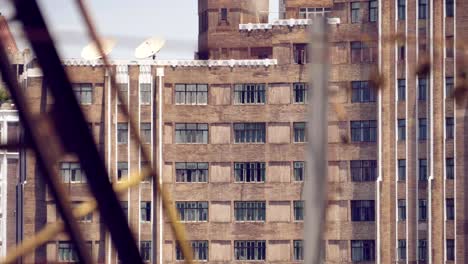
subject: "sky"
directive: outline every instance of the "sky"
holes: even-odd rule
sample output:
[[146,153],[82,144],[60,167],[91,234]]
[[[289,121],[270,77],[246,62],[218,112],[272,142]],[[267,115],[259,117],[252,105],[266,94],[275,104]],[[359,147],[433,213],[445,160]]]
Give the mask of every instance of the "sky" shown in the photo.
[[[111,55],[112,58],[124,58],[129,59],[134,58],[134,49],[142,42],[149,37],[156,36],[166,39],[166,44],[157,57],[164,59],[173,59],[192,58],[197,46],[198,21],[197,16],[197,0],[86,0],[100,35],[117,39],[117,44]],[[60,54],[64,58],[79,58],[82,48],[90,42],[84,27],[84,23],[80,16],[74,0],[38,0],[42,11],[58,45]],[[0,11],[8,17],[12,14],[13,9],[7,5],[7,0],[0,0]],[[11,24],[17,40],[21,39],[21,27],[16,23]],[[25,47],[24,43],[19,42],[21,47]]]
[[[97,28],[100,35],[117,39],[117,44],[110,56],[115,59],[134,59],[134,49],[147,38],[157,36],[166,39],[166,44],[158,54],[159,59],[192,59],[197,48],[198,23],[197,0],[87,0],[86,2],[98,27]],[[37,0],[59,48],[59,52],[62,58],[79,58],[82,48],[90,42],[74,0]],[[16,22],[10,22],[10,26],[20,47],[23,48],[27,46],[21,35],[21,26]],[[12,16],[14,10],[10,5],[8,0],[0,0],[0,12],[8,18]],[[276,0],[270,0],[270,9],[275,10]]]

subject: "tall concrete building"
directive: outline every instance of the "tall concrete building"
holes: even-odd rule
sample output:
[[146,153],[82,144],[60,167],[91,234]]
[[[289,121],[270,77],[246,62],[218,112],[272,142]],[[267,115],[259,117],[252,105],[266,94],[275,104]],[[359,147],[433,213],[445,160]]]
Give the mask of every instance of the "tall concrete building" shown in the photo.
[[[139,171],[151,161],[158,169],[158,180],[170,193],[191,241],[195,259],[212,263],[242,263],[248,261],[274,263],[297,263],[303,261],[303,202],[301,194],[306,172],[307,129],[315,129],[307,124],[307,96],[315,89],[307,84],[310,78],[308,63],[315,59],[307,55],[307,30],[314,16],[327,16],[330,60],[328,134],[328,207],[324,240],[326,263],[466,263],[467,250],[465,191],[468,183],[464,178],[467,167],[465,106],[454,102],[450,94],[461,81],[457,72],[466,66],[456,64],[461,51],[455,48],[465,40],[467,2],[463,0],[422,0],[412,1],[280,0],[281,21],[267,21],[268,2],[255,0],[230,1],[199,0],[199,49],[194,60],[130,60],[113,62],[119,90],[126,96],[132,118],[137,120],[142,137],[151,150],[153,160],[143,160],[127,121],[118,108],[118,103],[107,74],[99,61],[75,59],[65,60],[64,64],[108,169],[112,182],[117,182]],[[175,263],[183,258],[172,233],[154,187],[156,182],[148,181],[127,191],[120,199],[145,261],[156,263]],[[21,238],[30,237],[45,225],[59,220],[54,202],[48,194],[37,169],[34,156],[28,153],[25,166],[22,197],[35,197],[23,200]],[[82,229],[96,260],[101,263],[116,263],[118,258],[96,212],[80,220]],[[75,158],[63,151],[58,167],[74,204],[89,200],[85,176]],[[76,261],[76,255],[66,235],[61,235],[22,260],[26,263]],[[46,111],[56,98],[49,96],[39,68],[29,67],[22,76],[32,106],[37,113]]]

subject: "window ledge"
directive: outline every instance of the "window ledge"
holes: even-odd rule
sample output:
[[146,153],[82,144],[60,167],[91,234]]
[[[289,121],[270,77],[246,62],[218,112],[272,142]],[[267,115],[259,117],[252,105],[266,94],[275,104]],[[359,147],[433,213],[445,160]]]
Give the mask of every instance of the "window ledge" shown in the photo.
[[235,103],[232,105],[237,106],[262,106],[267,104],[265,103],[243,103],[245,104],[239,103]]
[[234,184],[264,184],[265,182],[266,181],[260,182],[236,182],[235,180]]
[[208,103],[200,104],[182,104],[176,103],[173,105],[180,106],[208,106]]
[[207,184],[210,182],[177,182],[176,180],[175,184]]
[[[208,145],[208,143],[176,143],[178,142],[174,143],[174,144],[181,145]],[[169,144],[171,144],[170,142]]]
[[265,224],[266,224],[266,221],[259,221],[261,220],[257,221],[239,221],[235,220],[234,223],[239,224],[250,223]]
[[235,142],[232,144],[239,145],[262,145],[267,143],[265,142],[244,142],[246,143],[242,142]]

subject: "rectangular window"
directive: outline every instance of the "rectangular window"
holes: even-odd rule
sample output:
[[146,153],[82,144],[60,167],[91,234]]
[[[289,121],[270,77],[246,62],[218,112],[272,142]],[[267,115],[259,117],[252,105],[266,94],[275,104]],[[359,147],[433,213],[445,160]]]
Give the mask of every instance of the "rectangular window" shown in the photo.
[[127,219],[128,217],[128,201],[120,201],[120,204],[123,211]]
[[423,77],[425,78],[418,78],[418,100],[425,101],[427,98],[427,78]]
[[208,219],[208,202],[191,201],[187,201],[181,202],[183,201],[179,202],[176,202],[176,207],[179,214],[179,217],[180,221],[185,222],[206,222]]
[[223,22],[227,22],[228,16],[228,12],[227,8],[221,8],[220,11],[220,21]]
[[304,260],[303,244],[303,240],[295,240],[293,241],[294,253],[294,259],[295,261],[299,261]]
[[[150,162],[143,160],[141,160],[140,163],[140,172],[143,173],[146,171],[150,171],[151,169]],[[152,181],[152,177],[151,177],[148,176],[141,180],[142,183],[148,183]]]
[[398,0],[398,20],[405,20],[406,18],[406,0]]
[[428,0],[418,0],[418,9],[419,19],[427,19],[428,15]]
[[140,104],[144,105],[148,105],[151,104],[151,84],[147,83],[144,83],[140,84]]
[[200,162],[175,162],[176,174],[176,182],[208,182],[208,163]]
[[265,123],[234,123],[234,126],[235,143],[265,143]]
[[122,180],[127,178],[128,174],[128,162],[118,162],[117,165],[117,177],[118,181]]
[[[191,246],[193,255],[191,259],[198,261],[208,260],[208,241],[204,240],[196,240],[192,241],[189,241],[189,245]],[[180,246],[178,242],[176,245],[176,260],[184,260],[185,258],[183,254]]]
[[142,140],[143,143],[151,143],[151,123],[141,123],[140,126],[140,136]]
[[238,221],[263,221],[264,223],[266,216],[266,206],[264,201],[235,201],[234,204],[235,216],[235,220]]
[[453,58],[454,56],[454,37],[452,36],[447,36],[446,39],[446,47],[445,45],[446,57],[449,58]]
[[77,252],[76,251],[72,243],[70,242],[60,241],[58,244],[58,261],[61,262],[77,262],[79,261]]
[[[117,86],[118,89],[123,98],[125,103],[128,104],[128,83],[118,83]],[[117,97],[117,103],[120,104],[121,102],[118,96]]]
[[398,221],[405,221],[406,219],[406,200],[404,199],[399,199],[398,202]]
[[85,183],[86,181],[86,177],[84,172],[81,168],[80,163],[76,162],[61,162],[60,165],[60,171],[63,183]]
[[325,16],[326,18],[331,11],[331,9],[329,8],[324,8],[318,7],[316,8],[311,7],[307,8],[300,8],[299,11],[299,18],[304,19],[311,19],[315,17],[322,17]]
[[404,119],[398,119],[398,140],[402,141],[406,139],[406,120]]
[[199,144],[208,144],[208,124],[196,123],[179,123],[175,125],[175,131],[176,143],[190,144],[194,143]]
[[264,162],[237,162],[235,163],[234,164],[234,169],[235,181],[238,182],[265,182],[265,167],[266,167]]
[[294,201],[294,220],[297,221],[303,221],[304,219],[304,201],[300,200],[302,201]]
[[303,161],[295,161],[294,164],[294,180],[297,181],[302,181],[304,180],[305,170],[305,162]]
[[454,89],[454,78],[452,77],[446,77],[445,82],[446,98],[449,97],[451,97]]
[[265,84],[236,84],[234,88],[234,100],[235,104],[264,104],[265,102]]
[[398,60],[403,61],[405,60],[406,54],[405,49],[405,45],[400,45],[398,48]]
[[235,259],[238,260],[265,260],[266,252],[266,241],[262,240],[242,240],[240,241],[234,241],[234,251]]
[[143,222],[147,222],[151,221],[151,202],[149,201],[142,201],[141,204],[141,221]]
[[374,120],[368,120],[366,121],[351,121],[351,136],[352,142],[375,142],[376,140],[377,135],[376,131],[377,127],[377,122]]
[[[85,216],[78,218],[77,221],[82,222],[92,222],[93,214],[92,212]],[[83,202],[81,201],[73,201],[72,204],[72,208],[73,210],[80,206]]]
[[293,44],[293,46],[294,62],[297,64],[303,64],[301,65],[307,64],[309,60],[308,55],[308,50],[307,52],[308,46],[307,44]]
[[352,90],[352,102],[354,103],[358,103],[375,102],[376,100],[375,89],[370,85],[368,81],[353,81],[351,82]]
[[427,179],[427,159],[419,159],[419,180],[422,181],[426,181]]
[[454,220],[455,216],[454,205],[454,199],[452,198],[447,198],[446,201],[446,216],[447,220]]
[[374,261],[375,259],[375,244],[374,240],[352,240],[351,243],[351,257],[353,262],[366,261]]
[[306,123],[304,122],[295,122],[297,123],[293,123],[294,137],[294,141],[295,143],[299,143],[306,142],[307,140],[307,134]]
[[352,181],[357,182],[371,181],[375,181],[376,180],[377,172],[377,162],[374,160],[352,160],[350,161],[351,173]]
[[152,250],[152,242],[150,241],[140,241],[140,253],[142,258],[144,262],[151,262]]
[[352,221],[374,221],[375,219],[375,212],[374,201],[372,200],[353,200],[355,201],[351,201],[351,217]]
[[453,139],[454,137],[454,118],[452,117],[446,117],[446,139]]
[[127,144],[128,142],[128,123],[118,123],[117,126],[117,143],[120,144]]
[[453,17],[454,15],[454,0],[445,0],[445,7],[446,17]]
[[[422,42],[420,43],[419,44],[418,48],[420,52],[420,53],[424,54],[427,53],[427,44],[423,42]],[[420,28],[420,35],[426,34],[425,33],[425,28]]]
[[356,63],[361,63],[362,61],[362,49],[363,43],[360,41],[355,41],[351,42],[351,63],[355,64]]
[[72,84],[72,87],[76,97],[79,104],[92,104],[93,102],[93,88],[91,83],[81,83],[79,84]]
[[376,50],[374,46],[370,45],[369,43],[365,43],[360,41],[354,41],[352,42],[351,43],[351,63],[355,64],[364,63],[370,63],[374,62],[377,57],[375,53]]
[[399,239],[398,242],[398,260],[406,260],[406,240],[402,239]]
[[406,160],[404,159],[399,159],[398,162],[398,180],[401,181],[405,181],[406,179]]
[[175,103],[178,105],[206,105],[208,101],[208,84],[175,84]]
[[418,123],[418,139],[421,140],[426,140],[427,138],[427,119],[425,118],[419,118]]
[[372,0],[370,1],[369,2],[369,22],[376,22],[378,18],[378,4],[377,0]]
[[454,159],[452,158],[446,158],[446,178],[449,179],[454,179],[455,174],[454,167]]
[[293,91],[294,103],[305,103],[307,102],[308,86],[306,83],[294,83],[293,87],[294,87]]
[[422,239],[418,240],[418,260],[421,261],[425,261],[427,258],[427,241],[425,239]]
[[398,79],[398,101],[405,101],[406,97],[406,80],[404,79]]
[[358,2],[351,2],[351,23],[360,23],[360,3]]
[[447,239],[446,242],[446,251],[447,249],[446,256],[446,260],[450,261],[454,261],[455,259],[455,244],[454,239]]
[[426,199],[419,199],[418,204],[418,220],[421,221],[426,221],[427,219],[427,203]]

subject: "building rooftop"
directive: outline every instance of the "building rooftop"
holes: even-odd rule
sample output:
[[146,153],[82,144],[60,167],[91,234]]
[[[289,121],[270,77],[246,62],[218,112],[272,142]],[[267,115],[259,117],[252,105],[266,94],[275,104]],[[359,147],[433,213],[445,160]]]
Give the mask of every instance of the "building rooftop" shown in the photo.
[[[255,23],[239,24],[239,30],[243,31],[262,30],[268,30],[273,28],[274,27],[285,27],[306,26],[312,24],[312,20],[310,19],[296,19],[290,18],[292,19],[281,19],[273,21],[270,23]],[[328,25],[329,24],[340,24],[340,18],[327,18]]]
[[[232,59],[228,60],[139,60],[135,59],[133,60],[112,60],[110,64],[117,65],[150,65],[159,66],[182,67],[260,67],[262,66],[267,67],[278,64],[276,59],[265,59],[237,60]],[[62,63],[66,66],[102,66],[103,64],[102,60],[69,59],[65,59]]]

